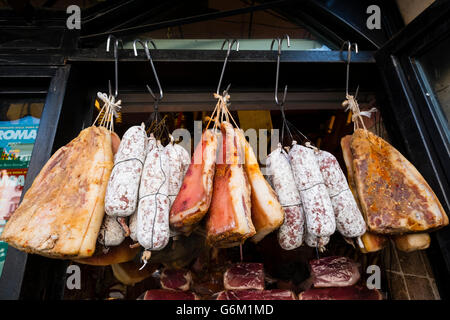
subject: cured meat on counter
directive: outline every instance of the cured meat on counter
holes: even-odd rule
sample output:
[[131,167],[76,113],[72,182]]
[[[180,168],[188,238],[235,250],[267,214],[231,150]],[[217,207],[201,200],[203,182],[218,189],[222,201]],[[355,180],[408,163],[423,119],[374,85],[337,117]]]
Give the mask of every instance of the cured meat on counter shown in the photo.
[[281,205],[285,213],[285,219],[278,232],[278,241],[281,247],[285,250],[291,250],[300,247],[303,242],[305,218],[301,201],[300,195],[296,186],[292,170],[286,153],[282,148],[280,143],[277,149],[270,153],[267,158],[266,163],[267,175],[273,186],[277,194]]
[[190,270],[178,269],[171,269],[165,268],[162,272],[160,279],[161,287],[164,289],[180,291],[189,291],[192,281],[192,276]]
[[271,290],[228,290],[220,292],[215,300],[297,300],[296,295],[292,291],[288,290],[276,289]]
[[224,288],[228,290],[248,290],[252,289],[259,290],[264,290],[264,273],[263,264],[259,263],[239,263],[232,266],[224,272]]
[[153,290],[148,290],[144,293],[143,300],[198,300],[198,298],[195,293],[191,292],[183,291],[178,291],[159,289],[155,289]]
[[299,300],[383,300],[382,294],[378,290],[374,289],[369,289],[365,286],[358,286],[353,286],[344,287],[322,288],[313,288],[303,292],[299,294]]
[[337,287],[352,286],[360,279],[360,275],[358,266],[355,262],[345,257],[332,256],[310,261],[310,271],[314,287],[318,288],[325,287]]
[[114,157],[114,166],[108,184],[105,197],[105,213],[111,216],[128,216],[136,211],[138,198],[139,187],[141,176],[146,154],[147,142],[147,137],[144,124],[140,126],[132,126],[124,134],[118,150]]
[[203,133],[201,142],[197,146],[194,152],[191,163],[185,175],[179,192],[172,205],[170,212],[170,226],[176,230],[189,234],[192,230],[193,226],[199,222],[205,215],[210,205],[213,189],[213,181],[216,161],[217,141],[217,137],[213,130],[207,130]]
[[418,232],[426,230],[439,228],[448,224],[448,218],[438,199],[430,187],[413,165],[399,152],[384,140],[368,131],[361,129],[357,129],[352,136],[351,147],[353,158],[353,166],[358,196],[370,231],[383,234],[398,234],[412,232]]
[[256,234],[250,240],[256,243],[263,239],[266,235],[279,228],[284,219],[284,212],[278,200],[277,196],[261,172],[259,165],[252,148],[246,139],[242,130],[240,129],[235,129],[235,133],[240,144],[243,152],[245,152],[245,162],[244,167],[251,186],[251,211],[252,221],[256,230]]
[[316,155],[321,172],[331,200],[335,216],[337,230],[345,237],[351,238],[360,236],[364,234],[366,230],[366,224],[347,182],[344,174],[336,158],[331,153],[321,150]]
[[56,151],[42,169],[25,195],[20,205],[5,226],[1,239],[14,247],[27,252],[58,258],[82,258],[92,256],[95,250],[98,235],[104,214],[104,201],[107,184],[113,164],[113,158],[111,142],[111,134],[106,128],[91,126],[81,131],[78,137]]
[[314,153],[315,151],[310,148],[299,145],[294,141],[289,153],[289,157],[295,181],[301,197],[306,219],[307,232],[311,235],[318,237],[330,237],[335,231],[336,225],[333,208],[317,161]]
[[241,244],[248,238],[256,234],[255,229],[251,219],[251,188],[249,184],[248,179],[239,158],[239,141],[231,124],[227,122],[222,122],[221,126],[222,136],[222,145],[219,151],[218,160],[214,179],[213,194],[211,204],[206,223],[207,237],[207,243],[214,247],[223,248],[235,246]]

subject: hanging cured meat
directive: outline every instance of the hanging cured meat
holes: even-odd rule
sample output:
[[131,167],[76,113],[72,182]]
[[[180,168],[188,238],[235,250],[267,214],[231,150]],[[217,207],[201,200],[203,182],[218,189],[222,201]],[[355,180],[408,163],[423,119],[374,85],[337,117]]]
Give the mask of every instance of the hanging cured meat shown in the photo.
[[335,232],[336,224],[332,204],[319,167],[318,163],[314,154],[315,151],[310,148],[299,145],[294,142],[289,152],[289,157],[295,181],[301,197],[306,219],[306,225],[308,234],[317,237],[329,237]]
[[296,186],[292,170],[286,153],[279,144],[277,149],[270,153],[266,161],[267,177],[272,184],[285,213],[285,219],[278,232],[278,241],[281,247],[286,250],[291,250],[299,247],[303,244],[304,230],[305,229],[304,222],[305,218],[301,201],[300,195]]
[[105,212],[111,216],[128,216],[132,214],[136,211],[137,206],[139,186],[144,162],[145,162],[147,137],[144,125],[139,126],[132,126],[126,131],[119,146],[118,152],[114,156],[114,166],[109,180],[105,197]]
[[207,218],[206,226],[207,234],[207,241],[211,246],[218,247],[230,247],[238,245],[242,243],[248,238],[256,234],[255,229],[251,219],[251,188],[247,177],[242,165],[242,161],[239,157],[239,141],[231,124],[227,122],[222,122],[221,126],[222,138],[222,145],[219,151],[218,160],[214,179],[213,194],[210,209]]
[[[171,141],[165,148],[165,152],[167,156],[169,163],[169,199],[171,204],[173,203],[179,191],[183,181],[184,176],[188,168],[190,161],[190,155],[184,148],[177,144],[175,144]],[[173,140],[172,136],[171,140]]]
[[[350,189],[359,208],[361,208],[358,196],[356,191],[356,187],[354,178],[353,161],[353,157],[350,146],[352,137],[351,135],[347,135],[341,139],[341,147],[343,155],[347,170],[347,176]],[[388,242],[388,240],[385,236],[372,233],[366,230],[364,234],[356,239],[356,245],[363,253],[374,252],[378,251],[385,247]]]
[[438,228],[448,224],[448,218],[438,199],[430,187],[413,165],[386,141],[364,129],[356,129],[352,137],[351,146],[353,161],[353,166],[357,191],[361,206],[366,217],[367,225],[371,231],[383,234],[396,234],[408,232],[415,232]]
[[111,143],[111,134],[106,128],[91,126],[81,131],[78,137],[65,146],[57,150],[42,169],[25,195],[22,202],[6,225],[0,240],[8,242],[12,246],[24,251],[58,258],[72,257],[81,258],[91,256],[95,250],[97,238],[104,214],[104,200],[106,188],[113,164],[113,157]]
[[269,184],[264,177],[260,170],[259,165],[252,148],[245,138],[243,131],[240,129],[235,129],[235,133],[241,146],[242,150],[245,154],[244,162],[244,167],[251,186],[251,209],[252,221],[256,230],[256,234],[250,239],[256,243],[263,239],[268,234],[274,230],[279,228],[284,219],[284,212],[278,200],[277,196]]
[[217,144],[217,137],[213,130],[205,130],[202,136],[202,140],[197,146],[188,169],[184,177],[180,190],[173,203],[170,212],[170,226],[175,229],[189,234],[192,230],[192,227],[202,219],[210,206],[213,188],[213,182],[216,158]]
[[321,150],[315,153],[324,181],[324,182],[329,194],[335,215],[337,230],[345,237],[358,237],[365,233],[366,229],[366,224],[350,189],[344,174],[341,169],[337,160],[332,154],[323,150]]
[[397,249],[405,252],[409,252],[417,250],[423,250],[428,248],[430,244],[431,239],[429,233],[417,233],[415,234],[409,234],[394,236],[394,241]]

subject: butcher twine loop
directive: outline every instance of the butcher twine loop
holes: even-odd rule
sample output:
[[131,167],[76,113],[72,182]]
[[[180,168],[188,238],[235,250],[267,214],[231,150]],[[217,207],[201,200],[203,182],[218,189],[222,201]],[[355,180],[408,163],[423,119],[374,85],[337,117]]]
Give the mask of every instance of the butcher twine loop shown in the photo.
[[117,118],[119,116],[119,112],[121,108],[121,100],[115,101],[115,97],[111,95],[109,96],[105,93],[98,92],[97,95],[98,98],[103,101],[104,104],[102,108],[99,112],[94,122],[94,126],[96,124],[103,111],[104,115],[99,123],[99,126],[104,126],[110,131],[114,131],[114,121],[113,117]]
[[347,94],[346,99],[342,104],[343,107],[346,107],[345,111],[350,111],[352,114],[352,121],[354,124],[354,130],[359,129],[360,127],[359,123],[361,123],[363,129],[366,130],[368,129],[365,126],[364,121],[362,117],[365,117],[370,118],[372,114],[378,110],[374,107],[367,111],[360,111],[360,109],[357,101],[355,97],[351,95]]

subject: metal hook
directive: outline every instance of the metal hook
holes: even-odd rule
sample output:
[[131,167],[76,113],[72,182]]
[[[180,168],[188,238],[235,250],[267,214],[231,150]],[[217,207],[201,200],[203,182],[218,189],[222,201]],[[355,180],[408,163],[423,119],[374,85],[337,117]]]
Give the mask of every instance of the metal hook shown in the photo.
[[[112,38],[115,39],[114,48],[115,69],[115,87],[114,98],[117,98],[118,94],[118,47],[120,42],[122,48],[123,50],[123,44],[122,40],[117,38],[113,35],[109,35],[107,40],[106,51],[109,52],[110,46],[110,41]],[[109,81],[109,95],[112,96],[111,88],[111,84]]]
[[147,89],[154,99],[155,101],[155,109],[157,109],[157,106],[158,102],[162,100],[163,96],[163,91],[155,68],[151,57],[148,43],[150,42],[153,45],[154,49],[157,49],[156,45],[152,39],[146,40],[144,44],[140,39],[136,39],[133,43],[134,52],[135,56],[139,55],[137,54],[136,43],[139,42],[144,48],[144,49],[146,56],[150,63],[159,89],[159,97],[156,96],[151,89],[149,85],[146,85]]
[[353,43],[353,44],[349,41],[348,40],[344,42],[341,47],[340,49],[341,53],[346,43],[347,45],[347,56],[346,75],[346,96],[350,95],[349,94],[348,90],[349,84],[349,68],[351,60],[351,52],[353,47],[354,49],[356,54],[358,54],[358,47],[357,43]]
[[[222,81],[226,65],[227,64],[229,55],[234,44],[236,43],[236,51],[239,51],[239,41],[235,39],[233,39],[230,43],[230,40],[229,39],[225,39],[222,45],[221,49],[222,51],[226,43],[228,43],[228,48],[226,56],[224,62],[222,70],[220,77],[219,82],[216,93],[219,94]],[[229,90],[230,84],[227,89],[223,92],[227,92]]]
[[[280,103],[278,99],[278,90],[279,74],[279,70],[281,54],[282,43],[284,39],[285,38],[275,38],[274,40],[273,38],[270,49],[271,51],[276,40],[278,43],[277,66],[276,72],[275,93],[275,101],[277,106],[283,106],[285,102],[287,91],[287,84],[285,87],[282,102]],[[290,39],[288,35],[286,34],[285,36],[287,40],[287,46],[290,47]],[[283,109],[282,112],[284,113]]]

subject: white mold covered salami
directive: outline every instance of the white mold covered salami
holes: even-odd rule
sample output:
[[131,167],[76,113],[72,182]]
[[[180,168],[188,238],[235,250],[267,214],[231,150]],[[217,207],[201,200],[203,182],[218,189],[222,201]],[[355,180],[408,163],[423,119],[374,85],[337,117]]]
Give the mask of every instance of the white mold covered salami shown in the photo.
[[183,181],[184,176],[189,166],[190,162],[190,156],[188,152],[181,146],[172,142],[171,142],[165,147],[165,151],[169,164],[169,196],[170,204],[173,203],[179,191]]
[[146,158],[141,181],[139,193],[139,202],[137,214],[137,239],[141,246],[148,250],[161,250],[168,244],[170,232],[169,229],[169,214],[170,202],[168,197],[169,187],[169,162],[163,147],[158,140],[157,146],[150,151]]
[[360,236],[366,232],[366,224],[350,189],[344,174],[335,157],[328,152],[321,150],[316,155],[323,178],[328,191],[335,214],[336,226],[337,230],[345,237],[351,238]]
[[306,219],[307,229],[308,233],[317,237],[329,237],[335,232],[336,224],[332,204],[318,164],[314,154],[315,151],[310,148],[299,145],[294,141],[289,153],[289,158],[295,181],[300,194]]
[[323,237],[317,237],[307,232],[306,231],[305,238],[305,242],[309,247],[316,248],[321,252],[325,251],[325,246],[329,243],[330,239],[331,238],[327,236]]
[[133,241],[137,242],[137,211],[130,216],[129,221],[130,237]]
[[114,166],[109,179],[105,197],[105,211],[108,216],[118,216],[122,217],[131,215],[136,210],[140,180],[146,153],[147,136],[145,130],[144,125],[130,127],[125,133],[122,139],[117,153],[114,158]]
[[269,178],[281,204],[285,213],[284,221],[278,232],[278,240],[281,247],[286,250],[290,250],[300,247],[303,241],[304,231],[304,214],[300,196],[297,188],[295,182],[291,167],[286,153],[280,146],[268,156],[266,162],[266,167]]

